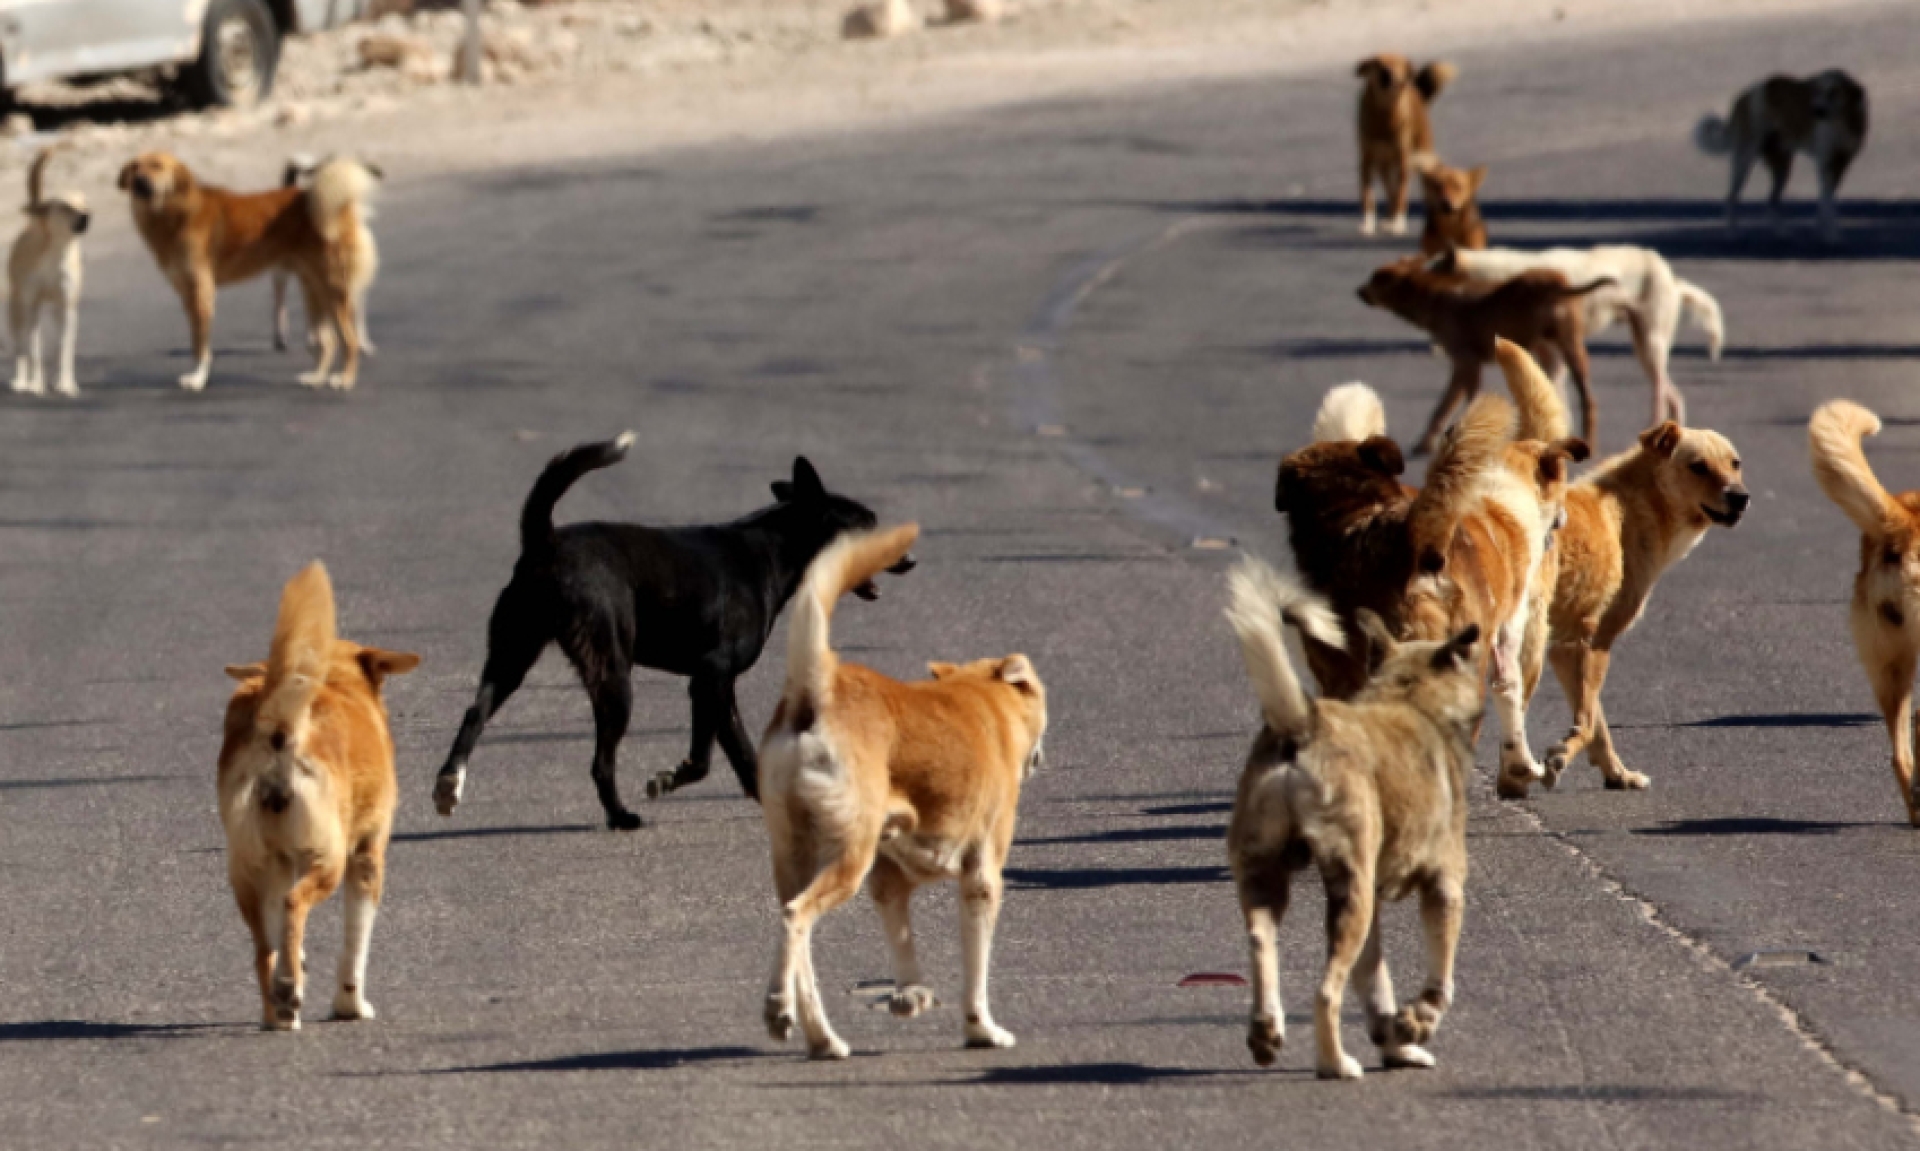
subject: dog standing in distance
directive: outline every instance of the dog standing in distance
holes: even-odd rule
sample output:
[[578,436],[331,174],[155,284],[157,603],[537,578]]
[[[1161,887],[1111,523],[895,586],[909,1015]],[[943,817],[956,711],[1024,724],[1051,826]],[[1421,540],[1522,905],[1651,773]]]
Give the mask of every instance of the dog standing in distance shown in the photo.
[[1823,491],[1861,531],[1860,562],[1850,609],[1850,625],[1857,653],[1882,712],[1892,749],[1893,772],[1911,824],[1920,828],[1920,796],[1914,776],[1913,694],[1916,660],[1920,658],[1920,490],[1892,495],[1881,485],[1865,458],[1861,439],[1881,430],[1878,416],[1851,401],[1837,400],[1820,407],[1810,420],[1809,435],[1814,475]]
[[53,390],[64,397],[79,395],[74,369],[79,303],[84,279],[80,238],[88,229],[90,218],[84,197],[76,192],[47,198],[43,193],[45,171],[57,148],[41,150],[31,164],[28,176],[27,224],[12,245],[9,261],[9,320],[16,364],[12,391],[43,396],[46,390],[40,340],[42,317],[50,311],[59,315],[58,376]]
[[1437,255],[1452,249],[1485,249],[1488,244],[1488,233],[1477,203],[1477,196],[1487,174],[1487,167],[1481,166],[1465,170],[1450,167],[1435,159],[1418,164],[1426,208],[1426,218],[1419,249],[1426,255]]
[[893,954],[895,983],[890,1010],[908,1018],[934,1005],[934,996],[922,982],[908,908],[915,887],[942,879],[958,880],[965,989],[965,1038],[967,1047],[1012,1048],[1016,1037],[994,1023],[988,1003],[988,963],[1002,889],[1001,871],[1012,841],[1021,783],[1038,765],[1048,717],[1044,687],[1027,657],[1017,654],[959,665],[932,663],[930,681],[901,682],[839,658],[830,645],[829,624],[835,601],[906,560],[919,528],[910,526],[843,536],[810,566],[789,626],[787,675],[782,697],[761,744],[763,802],[784,931],[765,1005],[765,1021],[773,1038],[785,1041],[797,1023],[805,1032],[811,1058],[839,1060],[850,1053],[827,1019],[812,961],[811,936],[817,919],[853,896],[867,877]]
[[[755,664],[778,616],[816,555],[841,533],[873,527],[876,517],[863,504],[829,492],[805,457],[795,459],[791,480],[772,484],[776,503],[731,524],[671,528],[592,522],[556,529],[551,517],[556,503],[581,476],[621,461],[634,439],[630,432],[611,442],[583,444],[552,459],[526,498],[520,522],[521,555],[493,610],[480,686],[436,781],[434,799],[440,815],[451,816],[463,794],[467,763],[487,723],[515,692],[546,647],[557,642],[580,676],[593,708],[596,742],[591,773],[609,828],[634,831],[643,821],[624,805],[616,785],[616,756],[631,717],[631,670],[637,665],[691,678],[692,742],[687,760],[648,782],[652,798],[705,779],[716,739],[749,798],[758,796],[756,758],[735,704],[735,680]],[[865,599],[877,598],[879,592],[869,580],[854,590]],[[891,569],[898,575],[912,569],[912,559],[904,556]]]
[[1409,182],[1416,165],[1435,151],[1428,106],[1458,74],[1453,64],[1432,62],[1416,70],[1405,56],[1383,53],[1359,62],[1355,74],[1363,80],[1358,109],[1358,133],[1362,235],[1376,232],[1375,183],[1388,195],[1391,215],[1386,230],[1397,236],[1406,232]]
[[[180,297],[189,319],[195,367],[178,381],[187,391],[205,388],[212,365],[211,335],[216,288],[283,267],[300,281],[309,317],[318,317],[319,341],[314,370],[299,377],[302,384],[350,390],[356,381],[361,351],[354,308],[372,280],[375,260],[367,244],[367,202],[379,177],[357,160],[338,158],[320,165],[308,186],[241,194],[200,182],[182,162],[166,152],[147,152],[130,161],[119,174],[119,187],[130,195],[135,223],[161,270]],[[331,371],[337,343],[345,350],[341,371]]]
[[[1283,619],[1329,646],[1344,641],[1337,621],[1323,601],[1251,558],[1229,573],[1229,617],[1265,720],[1242,771],[1228,833],[1228,856],[1246,923],[1253,970],[1253,1003],[1247,1042],[1257,1064],[1272,1065],[1284,1044],[1285,1018],[1279,986],[1277,938],[1295,871],[1317,866],[1326,889],[1329,958],[1314,1004],[1317,1073],[1322,1078],[1359,1079],[1363,1068],[1340,1044],[1340,1011],[1349,976],[1356,982],[1370,1034],[1389,1067],[1433,1067],[1435,1060],[1425,1048],[1452,1002],[1454,961],[1465,906],[1467,783],[1482,706],[1478,627],[1470,625],[1444,642],[1398,643],[1371,612],[1359,616],[1377,665],[1370,685],[1351,701],[1308,701],[1291,666],[1283,635]],[[1419,893],[1428,951],[1428,978],[1419,999],[1397,1009],[1384,955],[1377,901],[1392,901]]]
[[285,585],[268,660],[226,668],[239,684],[227,708],[218,777],[219,806],[228,842],[228,870],[233,893],[254,940],[254,960],[266,1030],[298,1030],[304,990],[304,932],[309,911],[345,882],[345,935],[333,1008],[336,1019],[372,1019],[375,1012],[364,996],[368,946],[383,887],[386,853],[396,801],[394,754],[381,690],[386,678],[415,669],[419,656],[358,645],[337,637],[334,596],[324,567],[314,562]]
[[1864,87],[1842,70],[1831,69],[1807,79],[1773,76],[1745,90],[1737,97],[1726,119],[1708,114],[1695,127],[1696,146],[1710,156],[1730,155],[1730,182],[1726,205],[1726,225],[1735,228],[1738,202],[1756,160],[1765,160],[1772,178],[1768,216],[1778,227],[1780,201],[1790,176],[1796,152],[1805,152],[1815,161],[1819,187],[1819,222],[1824,237],[1830,242],[1838,239],[1836,196],[1846,172],[1864,146],[1868,128],[1868,99]]
[[[378,350],[371,339],[365,304],[365,294],[378,272],[378,246],[365,221],[367,213],[361,216],[359,243],[367,265],[360,293],[352,304],[361,353],[375,355]],[[271,275],[273,307],[273,344],[276,351],[286,351],[289,347],[290,318],[287,303],[287,290],[293,275],[287,268],[275,268]],[[311,186],[313,176],[323,164],[306,154],[297,154],[289,158],[283,170],[282,188],[303,188]],[[310,312],[306,318],[307,342],[310,351],[318,346],[320,324]],[[378,178],[384,179],[384,174],[378,166],[368,163],[364,167]]]

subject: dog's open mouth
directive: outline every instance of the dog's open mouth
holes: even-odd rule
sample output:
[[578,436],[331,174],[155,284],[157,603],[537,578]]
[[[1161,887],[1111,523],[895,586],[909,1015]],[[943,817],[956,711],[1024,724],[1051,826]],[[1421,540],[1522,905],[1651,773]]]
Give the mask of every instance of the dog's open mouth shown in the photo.
[[1714,523],[1722,526],[1731,527],[1736,525],[1742,517],[1742,511],[1721,511],[1703,503],[1701,507],[1702,512]]
[[870,579],[862,582],[851,589],[853,594],[863,600],[871,602],[876,600],[881,596],[876,584]]
[[[871,602],[880,598],[879,587],[870,578],[850,589],[854,595],[865,601]],[[912,571],[917,565],[917,561],[911,554],[907,554],[884,570],[889,574],[902,575]]]

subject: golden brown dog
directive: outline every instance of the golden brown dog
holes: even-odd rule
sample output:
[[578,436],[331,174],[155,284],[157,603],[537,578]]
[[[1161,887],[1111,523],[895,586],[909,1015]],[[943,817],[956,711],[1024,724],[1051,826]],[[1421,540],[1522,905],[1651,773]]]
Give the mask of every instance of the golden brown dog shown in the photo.
[[1358,130],[1362,234],[1373,234],[1377,226],[1374,195],[1376,181],[1389,198],[1391,214],[1386,230],[1397,236],[1406,231],[1409,182],[1417,161],[1435,150],[1428,106],[1458,74],[1451,63],[1432,62],[1416,70],[1405,56],[1384,53],[1359,62],[1355,74],[1364,80],[1358,106]]
[[1553,370],[1561,360],[1569,367],[1581,399],[1583,436],[1591,445],[1597,432],[1597,410],[1589,388],[1584,321],[1578,298],[1614,282],[1606,277],[1574,287],[1556,270],[1528,270],[1499,284],[1473,283],[1460,276],[1445,276],[1428,269],[1422,256],[1412,256],[1377,269],[1356,294],[1369,306],[1383,308],[1427,332],[1448,356],[1452,368],[1448,387],[1413,453],[1418,456],[1430,452],[1458,406],[1477,395],[1484,366],[1495,359],[1495,339],[1504,338],[1527,350]]
[[[1566,522],[1555,538],[1548,638],[1550,660],[1575,716],[1571,732],[1547,752],[1543,782],[1551,788],[1573,758],[1584,750],[1610,789],[1645,789],[1648,776],[1628,769],[1615,752],[1600,699],[1613,647],[1638,619],[1662,573],[1688,555],[1712,525],[1735,526],[1750,504],[1739,456],[1730,441],[1711,430],[1685,429],[1670,421],[1643,432],[1636,448],[1605,461],[1565,492]],[[1504,798],[1523,798],[1533,777],[1503,768],[1497,789]],[[1527,684],[1529,700],[1537,676]]]
[[[212,366],[211,335],[216,288],[284,268],[300,281],[310,321],[320,329],[315,368],[299,378],[306,386],[354,387],[362,349],[355,315],[377,265],[364,224],[376,174],[355,160],[339,158],[321,165],[307,185],[244,194],[201,183],[181,161],[165,152],[148,152],[127,163],[119,175],[119,187],[130,194],[135,224],[167,279],[179,295],[189,319],[195,367],[178,381],[187,390],[204,389]],[[331,370],[336,346],[344,349],[344,365],[337,374]]]
[[1477,195],[1487,174],[1486,166],[1459,170],[1434,160],[1418,166],[1427,210],[1420,246],[1422,253],[1434,256],[1454,249],[1480,250],[1488,247],[1488,233],[1477,203]]
[[1864,407],[1842,400],[1828,403],[1816,411],[1808,425],[1813,469],[1821,488],[1861,531],[1861,555],[1850,611],[1851,630],[1858,655],[1883,715],[1892,747],[1893,771],[1912,826],[1920,827],[1920,792],[1915,791],[1912,704],[1916,659],[1920,657],[1920,492],[1889,494],[1866,463],[1861,438],[1879,433],[1882,421]]
[[765,1023],[776,1040],[789,1038],[798,1017],[812,1058],[842,1059],[850,1053],[826,1017],[814,974],[810,934],[817,919],[852,896],[867,875],[893,956],[896,986],[889,1006],[897,1016],[914,1016],[935,1003],[918,966],[908,906],[915,887],[949,877],[960,882],[967,1047],[1012,1047],[1016,1038],[994,1022],[988,1005],[988,961],[1002,888],[1001,869],[1011,844],[1021,783],[1038,763],[1047,720],[1045,688],[1025,655],[930,666],[932,681],[904,683],[838,658],[830,646],[828,623],[836,599],[904,558],[918,535],[916,525],[842,537],[812,562],[792,613],[785,689],[760,748],[761,798],[785,929],[765,1006]]
[[[1452,1001],[1454,960],[1464,910],[1466,788],[1482,706],[1478,627],[1471,624],[1445,641],[1400,644],[1375,615],[1360,614],[1377,667],[1368,687],[1351,701],[1307,701],[1284,650],[1283,619],[1329,646],[1342,642],[1339,623],[1321,600],[1251,558],[1229,573],[1229,616],[1265,720],[1242,772],[1228,834],[1228,854],[1248,931],[1253,971],[1253,1004],[1247,1042],[1257,1064],[1273,1064],[1284,1042],[1284,1015],[1278,983],[1277,934],[1289,902],[1292,874],[1311,864],[1319,869],[1327,892],[1328,960],[1314,1004],[1317,1073],[1323,1078],[1358,1079],[1363,1068],[1341,1048],[1339,1015],[1349,974],[1357,984],[1370,1034],[1389,1067],[1431,1067],[1435,1059],[1425,1048]],[[1383,951],[1377,901],[1395,901],[1419,893],[1428,951],[1428,977],[1420,998],[1397,1010]]]
[[309,912],[345,881],[345,936],[333,1009],[337,1019],[371,1019],[375,1012],[364,996],[367,953],[384,877],[386,852],[396,800],[393,750],[380,689],[387,677],[416,668],[419,656],[363,646],[337,638],[333,594],[325,569],[315,562],[285,586],[268,661],[227,668],[238,685],[227,709],[218,776],[219,807],[227,836],[229,877],[236,901],[252,935],[265,1029],[298,1030],[304,990],[304,931]]

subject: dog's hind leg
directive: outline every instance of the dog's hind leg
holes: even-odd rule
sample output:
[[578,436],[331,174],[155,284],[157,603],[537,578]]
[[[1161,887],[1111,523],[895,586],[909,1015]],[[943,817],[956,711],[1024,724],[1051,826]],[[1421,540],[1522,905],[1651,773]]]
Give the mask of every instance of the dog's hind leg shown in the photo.
[[1284,1045],[1285,1019],[1279,980],[1278,929],[1290,902],[1292,870],[1275,861],[1236,865],[1236,883],[1246,925],[1252,970],[1252,1005],[1247,1042],[1255,1062],[1263,1067],[1273,1065]]
[[[1893,772],[1912,825],[1920,828],[1920,809],[1914,790],[1914,748],[1912,718],[1912,701],[1916,657],[1912,651],[1903,647],[1896,650],[1891,658],[1881,657],[1868,670],[1874,693],[1882,711],[1891,745]],[[1869,623],[1869,627],[1878,627],[1878,623]],[[1881,646],[1888,646],[1882,638]]]
[[[1398,1049],[1392,1030],[1396,1004],[1392,978],[1383,951],[1379,905],[1376,900],[1373,919],[1365,944],[1353,968],[1352,975],[1355,990],[1362,1003],[1368,1037],[1385,1052]],[[1396,1065],[1389,1054],[1386,1061],[1390,1067]]]
[[1653,389],[1651,418],[1647,426],[1651,428],[1670,418],[1685,427],[1686,413],[1684,400],[1669,371],[1672,335],[1677,328],[1679,316],[1676,296],[1669,316],[1650,321],[1637,311],[1629,312],[1627,318],[1636,356]]
[[615,830],[630,831],[642,827],[642,818],[624,805],[617,788],[617,753],[630,721],[632,698],[630,675],[625,659],[609,660],[610,666],[599,668],[587,684],[592,706],[596,731],[596,745],[591,775],[609,827]]
[[1363,235],[1373,235],[1377,230],[1377,220],[1375,202],[1375,175],[1370,158],[1363,151],[1360,161],[1360,195],[1361,221],[1358,232]]
[[375,1011],[364,995],[367,960],[371,936],[383,889],[384,832],[379,843],[368,841],[359,845],[348,861],[344,894],[344,940],[338,968],[337,992],[333,1004],[333,1017],[338,1020],[365,1020],[375,1018]]
[[981,858],[976,851],[967,860],[960,878],[962,955],[965,984],[965,1045],[970,1048],[1012,1048],[1016,1042],[1014,1034],[996,1025],[990,1012],[988,990],[990,954],[1003,886],[998,865]]
[[854,841],[844,839],[833,845],[839,853],[816,874],[806,888],[782,909],[786,928],[786,960],[800,1024],[807,1036],[810,1059],[846,1059],[851,1048],[834,1032],[823,1008],[812,961],[811,932],[819,917],[841,905],[858,892],[874,857],[877,835],[874,829],[847,829]]
[[913,933],[910,903],[915,885],[898,865],[883,856],[875,861],[868,880],[868,889],[880,916],[893,962],[895,988],[889,1000],[889,1010],[897,1017],[912,1018],[936,1006],[938,1001],[931,989],[924,984]]
[[271,274],[273,348],[282,352],[288,350],[289,314],[287,303],[288,273],[283,269],[276,268]]
[[254,968],[262,1005],[262,1025],[264,1029],[277,1029],[278,1019],[273,998],[273,972],[276,956],[275,936],[268,932],[262,895],[254,886],[235,875],[232,880],[235,899],[252,938]]
[[748,734],[740,716],[733,681],[729,680],[724,682],[725,718],[718,731],[719,743],[746,796],[757,801],[759,797],[758,762],[751,738]]
[[24,296],[16,295],[8,303],[11,337],[13,342],[15,359],[15,372],[11,387],[13,392],[36,395],[44,394],[44,383],[37,371],[37,337],[30,327],[33,309]]
[[462,796],[468,761],[487,723],[519,687],[551,639],[542,613],[537,610],[537,597],[511,582],[501,595],[490,618],[488,653],[475,699],[464,718],[449,755],[436,777],[434,796],[435,809],[443,816],[451,816]]
[[1512,617],[1502,622],[1494,637],[1490,691],[1502,731],[1502,738],[1497,789],[1503,798],[1524,797],[1532,782],[1544,780],[1546,773],[1534,757],[1528,742],[1526,727],[1527,693],[1523,668],[1523,658],[1529,626],[1535,613],[1531,603],[1533,592],[1529,589],[1528,602],[1524,602]]
[[277,1023],[275,1029],[298,1030],[304,993],[305,973],[304,931],[311,908],[326,899],[339,883],[340,873],[321,862],[302,876],[278,900],[269,892],[265,905],[268,930],[278,933],[277,959],[272,980],[272,995]]
[[1374,878],[1371,860],[1378,847],[1377,837],[1364,834],[1354,837],[1350,848],[1357,857],[1351,865],[1329,861],[1321,864],[1327,904],[1328,957],[1325,972],[1315,1000],[1316,1073],[1323,1079],[1360,1079],[1364,1073],[1358,1061],[1344,1052],[1340,1035],[1340,1011],[1350,973],[1364,949],[1374,921]]
[[1451,1003],[1454,992],[1453,969],[1464,911],[1464,896],[1459,882],[1450,876],[1430,880],[1421,890],[1421,907],[1428,957],[1428,976],[1421,995],[1401,1008],[1393,1024],[1394,1039],[1403,1052],[1415,1051],[1425,1058],[1422,1066],[1433,1066],[1433,1056],[1423,1048],[1433,1037]]
[[1752,169],[1758,157],[1755,145],[1744,139],[1736,139],[1730,162],[1730,182],[1725,211],[1725,225],[1730,230],[1736,229],[1738,204]]
[[79,393],[75,371],[78,319],[78,301],[69,297],[62,301],[59,313],[60,320],[58,376],[53,390],[62,396],[77,397]]

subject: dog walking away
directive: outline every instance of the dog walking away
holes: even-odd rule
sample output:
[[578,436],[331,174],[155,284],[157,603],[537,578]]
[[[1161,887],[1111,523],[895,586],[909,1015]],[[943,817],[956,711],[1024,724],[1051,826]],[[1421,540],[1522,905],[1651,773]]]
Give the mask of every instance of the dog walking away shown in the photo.
[[1437,255],[1453,249],[1485,249],[1488,243],[1488,233],[1477,202],[1477,195],[1488,172],[1484,166],[1464,170],[1450,167],[1430,157],[1418,165],[1426,207],[1426,219],[1419,248],[1427,255]]
[[762,741],[763,813],[769,835],[775,883],[783,914],[783,934],[765,1005],[765,1022],[773,1039],[784,1041],[799,1024],[813,1059],[844,1059],[850,1051],[827,1020],[810,949],[816,920],[853,896],[867,878],[893,954],[895,989],[889,1004],[893,1014],[909,1018],[935,1005],[917,960],[908,904],[916,886],[944,879],[958,880],[965,993],[965,1040],[968,1047],[1012,1048],[1016,1037],[995,1023],[988,1003],[988,963],[1021,784],[1039,764],[1047,721],[1046,691],[1028,657],[1018,654],[960,664],[932,663],[930,681],[902,682],[839,658],[830,645],[829,624],[835,601],[906,560],[919,528],[910,525],[844,536],[820,555],[809,569],[789,627],[784,693]]
[[[373,356],[378,351],[371,339],[365,306],[365,293],[378,273],[378,250],[372,232],[366,225],[367,212],[361,215],[359,243],[366,266],[360,293],[352,304],[361,353]],[[290,271],[281,266],[271,273],[273,309],[273,343],[276,351],[288,351],[290,329],[287,290],[293,277]],[[297,154],[289,158],[283,170],[282,188],[310,188],[314,174],[323,164],[306,154]],[[306,318],[306,341],[310,351],[318,348],[321,323],[310,311]],[[377,177],[384,179],[384,173],[370,162],[365,167]]]
[[[1318,868],[1327,894],[1328,959],[1314,1003],[1317,1072],[1321,1078],[1361,1079],[1363,1067],[1341,1047],[1340,1014],[1348,978],[1353,978],[1365,1012],[1368,1033],[1389,1067],[1433,1067],[1428,1044],[1452,1002],[1454,961],[1464,912],[1466,788],[1482,706],[1478,627],[1471,625],[1443,642],[1398,643],[1371,612],[1360,616],[1377,666],[1368,687],[1351,701],[1307,700],[1285,650],[1283,620],[1330,646],[1343,642],[1338,622],[1320,599],[1251,558],[1230,572],[1227,618],[1239,642],[1265,721],[1241,775],[1228,834],[1228,856],[1247,928],[1253,971],[1253,1004],[1247,1042],[1257,1064],[1274,1064],[1285,1041],[1277,943],[1294,873],[1310,865]],[[1419,894],[1428,954],[1428,979],[1418,999],[1397,1009],[1382,944],[1378,902]]]
[[[361,348],[354,309],[372,281],[377,259],[367,241],[367,202],[379,178],[373,170],[352,159],[339,158],[321,164],[306,187],[283,187],[259,193],[236,193],[199,181],[184,163],[166,152],[148,152],[127,163],[119,175],[119,187],[130,194],[135,223],[161,270],[180,297],[189,321],[195,367],[178,381],[186,390],[203,390],[212,368],[211,334],[216,288],[282,268],[299,280],[310,318],[317,318],[319,339],[314,370],[299,376],[302,385],[352,389],[357,378]],[[337,373],[332,368],[336,346],[344,350],[344,364]]]
[[1862,452],[1862,437],[1877,434],[1882,427],[1879,417],[1855,403],[1838,399],[1819,408],[1810,420],[1809,433],[1813,471],[1822,490],[1861,531],[1860,563],[1850,609],[1850,623],[1856,650],[1883,715],[1892,748],[1893,772],[1911,824],[1920,828],[1920,796],[1914,776],[1913,688],[1916,659],[1920,659],[1920,490],[1891,495],[1879,482]]
[[1624,320],[1628,325],[1637,358],[1653,389],[1650,427],[1669,419],[1686,425],[1685,400],[1670,374],[1669,360],[1683,316],[1707,337],[1709,358],[1718,361],[1726,338],[1719,302],[1702,288],[1675,275],[1667,261],[1652,249],[1627,245],[1606,245],[1590,249],[1558,248],[1536,251],[1495,248],[1480,250],[1452,249],[1430,264],[1430,270],[1442,275],[1462,274],[1474,283],[1494,285],[1533,270],[1557,270],[1572,284],[1607,279],[1613,284],[1580,297],[1585,331],[1590,337]]
[[1433,62],[1416,69],[1405,56],[1384,53],[1358,63],[1356,73],[1363,81],[1358,110],[1358,131],[1362,235],[1376,232],[1375,183],[1388,195],[1391,215],[1386,230],[1400,236],[1406,232],[1409,182],[1416,165],[1435,151],[1428,106],[1457,75],[1457,69],[1449,63]]
[[1850,165],[1864,146],[1868,128],[1868,99],[1864,87],[1842,70],[1832,69],[1807,79],[1773,76],[1741,92],[1726,119],[1709,115],[1697,123],[1694,142],[1706,155],[1730,156],[1730,179],[1725,218],[1729,229],[1737,226],[1737,205],[1756,160],[1764,160],[1770,172],[1769,217],[1778,227],[1780,201],[1791,174],[1795,153],[1804,152],[1814,159],[1819,185],[1819,222],[1826,240],[1838,240],[1836,193]]
[[[609,828],[634,831],[643,821],[624,805],[616,785],[616,755],[632,714],[631,670],[638,665],[690,678],[693,741],[687,760],[648,782],[652,798],[706,779],[716,739],[748,797],[758,797],[756,758],[735,704],[735,681],[755,664],[778,616],[817,554],[843,532],[874,527],[874,513],[854,500],[830,493],[805,457],[795,459],[791,480],[773,483],[774,504],[730,524],[672,528],[593,522],[554,528],[553,507],[580,476],[623,460],[635,436],[630,432],[611,442],[583,444],[554,458],[536,481],[521,512],[521,557],[493,609],[480,686],[436,782],[434,799],[439,814],[450,817],[463,795],[467,763],[487,723],[510,698],[548,645],[557,642],[581,678],[592,705],[596,737],[591,773]],[[853,590],[869,601],[880,594],[870,579]],[[899,575],[912,569],[912,557],[904,555],[889,569]]]
[[416,668],[419,656],[367,647],[337,637],[334,597],[325,568],[314,562],[286,584],[267,662],[227,667],[238,685],[227,709],[218,776],[219,807],[227,838],[229,875],[233,893],[254,940],[254,960],[266,1030],[298,1030],[304,990],[304,933],[309,912],[345,882],[345,935],[333,1008],[335,1019],[372,1019],[375,1012],[364,996],[368,946],[383,887],[385,859],[396,801],[394,754],[381,690],[387,678]]
[[80,237],[88,230],[90,217],[84,196],[76,192],[50,197],[43,195],[45,172],[57,149],[40,150],[31,165],[28,176],[27,223],[12,245],[9,261],[9,317],[15,357],[12,391],[43,396],[46,391],[40,340],[41,319],[50,312],[58,317],[58,375],[53,391],[68,397],[79,395],[74,366],[83,271]]

